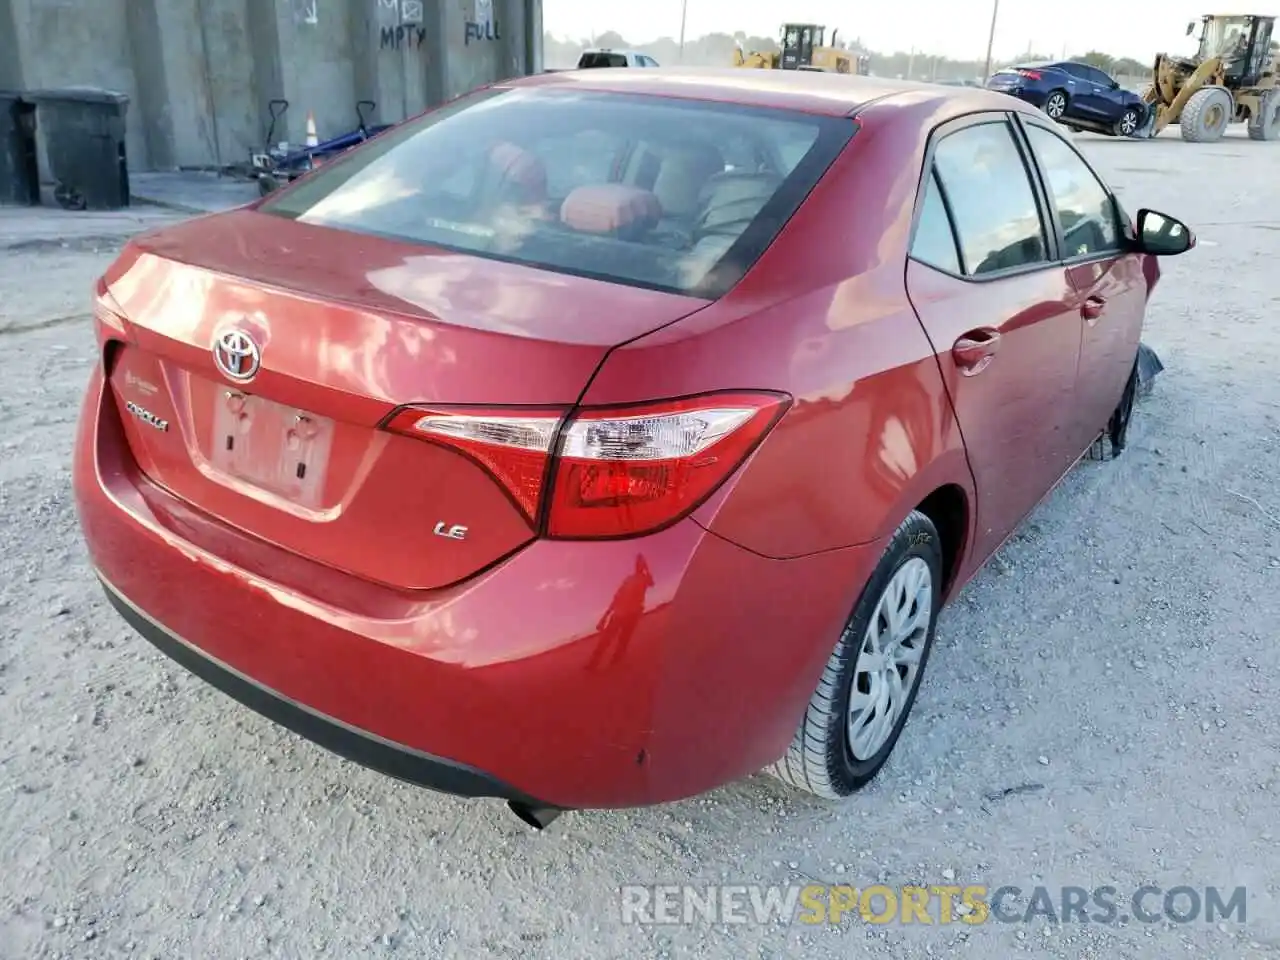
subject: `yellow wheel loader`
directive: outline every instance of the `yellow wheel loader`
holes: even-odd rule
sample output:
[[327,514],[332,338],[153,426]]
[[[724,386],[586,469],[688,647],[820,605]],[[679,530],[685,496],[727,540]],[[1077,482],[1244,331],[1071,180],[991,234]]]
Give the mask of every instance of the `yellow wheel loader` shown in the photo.
[[747,68],[803,70],[849,74],[862,71],[863,60],[850,52],[834,47],[837,31],[832,31],[832,46],[825,46],[825,26],[810,24],[785,24],[781,31],[781,53],[744,52],[740,46],[735,49],[734,66]]
[[[1183,139],[1192,142],[1212,142],[1222,139],[1230,122],[1246,122],[1251,140],[1280,140],[1280,53],[1271,46],[1275,16],[1245,15],[1205,15],[1200,22],[1201,30],[1197,55],[1187,58],[1158,53],[1153,72],[1153,81],[1143,95],[1149,109],[1143,134],[1153,137],[1173,122],[1179,124]],[[1196,31],[1195,21],[1187,26],[1188,37]]]

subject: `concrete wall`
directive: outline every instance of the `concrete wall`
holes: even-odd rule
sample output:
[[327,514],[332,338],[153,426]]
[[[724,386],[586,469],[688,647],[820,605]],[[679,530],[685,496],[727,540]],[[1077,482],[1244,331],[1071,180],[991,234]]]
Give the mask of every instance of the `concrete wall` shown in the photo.
[[357,100],[376,101],[375,120],[392,123],[489,81],[541,70],[541,0],[0,0],[0,87],[33,89],[87,85],[122,91],[131,97],[128,130],[129,165],[136,170],[224,166],[244,163],[265,145],[271,99],[287,99],[291,104],[274,140],[302,143],[308,111],[314,113],[321,140],[355,128]]

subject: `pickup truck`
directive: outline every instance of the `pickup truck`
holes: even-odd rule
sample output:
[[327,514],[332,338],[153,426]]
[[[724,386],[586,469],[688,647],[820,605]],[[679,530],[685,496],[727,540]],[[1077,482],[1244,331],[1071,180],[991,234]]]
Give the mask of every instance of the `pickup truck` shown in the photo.
[[[585,50],[578,59],[577,69],[624,67],[651,68],[660,66],[655,59],[644,54],[628,50],[615,50],[607,48]],[[543,72],[562,72],[562,69],[550,69]]]

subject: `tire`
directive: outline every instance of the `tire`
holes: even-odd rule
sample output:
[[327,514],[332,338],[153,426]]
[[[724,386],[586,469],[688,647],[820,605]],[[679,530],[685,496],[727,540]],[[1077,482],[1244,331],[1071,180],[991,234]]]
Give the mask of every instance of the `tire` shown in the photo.
[[[941,598],[943,564],[940,537],[931,519],[914,510],[895,532],[863,591],[826,665],[787,753],[768,771],[784,783],[824,799],[841,800],[871,782],[890,756],[913,706],[933,642]],[[864,649],[876,636],[882,640],[892,628],[882,604],[892,602],[904,587],[905,609],[915,625],[903,642],[893,646],[907,655],[890,667],[866,670],[879,654]],[[858,715],[874,722],[851,725],[850,699],[856,684],[870,705]],[[875,724],[874,718],[891,716],[891,723]],[[886,701],[876,697],[879,689],[888,692]],[[885,702],[897,707],[883,712]],[[926,596],[930,609],[922,611]],[[857,736],[849,736],[853,725]]]
[[1183,139],[1190,142],[1214,142],[1221,140],[1234,116],[1234,102],[1229,91],[1222,87],[1212,86],[1198,91],[1189,98],[1182,112],[1180,124]]
[[1267,141],[1280,139],[1280,87],[1270,91],[1260,98],[1259,114],[1251,118],[1248,127],[1248,134],[1251,140]]
[[1127,437],[1139,388],[1139,362],[1136,356],[1120,400],[1112,413],[1104,430],[1090,448],[1087,458],[1097,461],[1109,461],[1120,457],[1127,444]]
[[1137,136],[1142,127],[1145,111],[1136,106],[1129,106],[1115,125],[1113,130],[1114,136],[1131,138]]
[[1042,109],[1045,114],[1055,121],[1061,121],[1065,116],[1069,101],[1065,91],[1059,90],[1053,90],[1046,98]]
[[63,209],[71,211],[86,211],[87,203],[83,195],[75,189],[60,181],[55,185],[54,194],[55,202]]

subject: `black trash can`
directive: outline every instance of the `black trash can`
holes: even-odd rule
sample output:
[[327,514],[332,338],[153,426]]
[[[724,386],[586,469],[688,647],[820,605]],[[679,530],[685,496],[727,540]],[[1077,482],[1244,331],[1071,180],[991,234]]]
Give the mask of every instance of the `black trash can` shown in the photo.
[[37,104],[39,126],[44,135],[51,176],[55,182],[55,199],[63,208],[79,210],[115,210],[130,206],[125,133],[125,123],[129,99],[125,94],[92,88],[68,88],[33,92],[24,96]]
[[36,105],[15,92],[0,90],[0,205],[39,205],[40,199],[36,138]]

